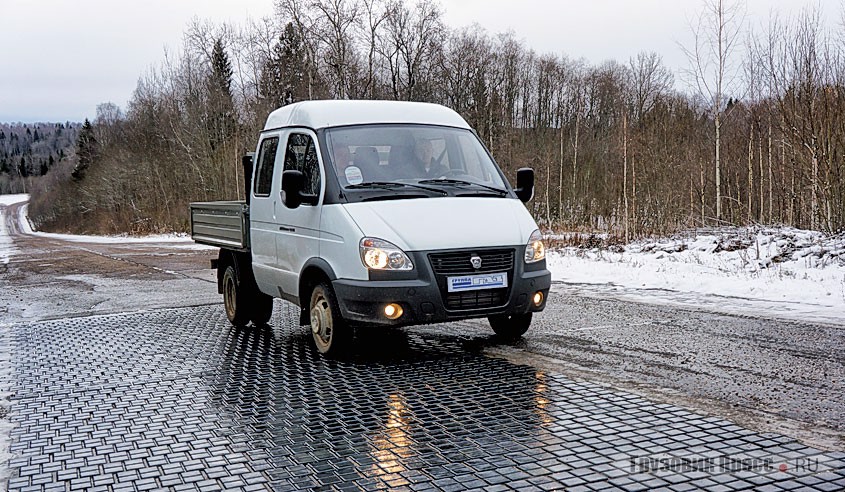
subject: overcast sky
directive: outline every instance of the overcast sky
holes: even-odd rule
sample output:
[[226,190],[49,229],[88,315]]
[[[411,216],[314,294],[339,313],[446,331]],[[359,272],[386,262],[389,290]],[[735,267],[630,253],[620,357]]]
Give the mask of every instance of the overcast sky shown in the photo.
[[[0,0],[0,121],[80,121],[94,116],[97,103],[113,102],[124,108],[141,74],[162,60],[165,47],[178,49],[185,26],[193,17],[239,23],[250,17],[273,16],[273,0],[155,0],[133,1],[99,0]],[[667,65],[676,70],[687,64],[677,43],[690,44],[689,19],[696,16],[702,5],[701,0],[441,0],[447,24],[454,27],[466,26],[476,22],[492,33],[512,30],[538,53],[552,52],[597,63],[610,59],[626,61],[640,51],[656,51],[662,55]],[[751,26],[766,25],[772,11],[794,16],[807,6],[821,6],[829,27],[842,30],[840,22],[843,0],[747,0],[747,20]]]

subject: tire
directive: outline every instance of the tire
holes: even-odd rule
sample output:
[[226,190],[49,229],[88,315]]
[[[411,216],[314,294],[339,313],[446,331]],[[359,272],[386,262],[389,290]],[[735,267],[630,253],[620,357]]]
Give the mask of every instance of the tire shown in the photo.
[[311,294],[309,306],[309,315],[311,332],[315,346],[320,353],[332,357],[341,354],[348,346],[351,341],[351,329],[345,322],[341,316],[336,298],[332,288],[326,281],[314,287]]
[[272,316],[273,310],[273,297],[267,295],[256,290],[251,297],[251,305],[250,316],[252,323],[256,326],[262,326],[267,325]]
[[231,324],[237,327],[243,327],[250,321],[250,307],[247,298],[248,293],[244,291],[242,284],[233,265],[228,265],[224,271],[222,283],[223,291],[224,305],[227,317]]
[[518,339],[527,331],[530,326],[532,318],[532,313],[528,313],[511,315],[499,315],[489,316],[488,320],[493,331],[500,337],[507,340],[514,340]]

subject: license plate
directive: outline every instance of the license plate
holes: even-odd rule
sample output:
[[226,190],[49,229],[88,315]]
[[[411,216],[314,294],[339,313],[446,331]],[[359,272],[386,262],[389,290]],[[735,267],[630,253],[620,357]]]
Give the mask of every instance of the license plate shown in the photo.
[[455,277],[447,277],[448,292],[457,292],[475,290],[490,289],[507,287],[507,273],[495,273],[493,274],[472,275]]

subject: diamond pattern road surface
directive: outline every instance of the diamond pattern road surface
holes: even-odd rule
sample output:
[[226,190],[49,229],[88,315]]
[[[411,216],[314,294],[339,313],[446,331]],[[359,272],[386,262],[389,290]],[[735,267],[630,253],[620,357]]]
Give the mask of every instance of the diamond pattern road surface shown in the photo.
[[[311,346],[307,330],[295,325],[295,307],[277,301],[271,327],[232,328],[218,305],[34,322],[12,326],[15,378],[10,416],[13,422],[9,490],[301,490],[600,490],[610,488],[625,490],[845,490],[845,454],[821,451],[776,434],[760,434],[716,417],[709,417],[669,404],[653,403],[638,395],[486,355],[484,348],[495,343],[481,324],[470,322],[397,331],[360,334],[352,354],[341,360],[324,360]],[[775,458],[774,464],[819,463],[811,472],[727,470],[653,470],[631,465],[656,456],[686,456],[717,460],[727,457]]]

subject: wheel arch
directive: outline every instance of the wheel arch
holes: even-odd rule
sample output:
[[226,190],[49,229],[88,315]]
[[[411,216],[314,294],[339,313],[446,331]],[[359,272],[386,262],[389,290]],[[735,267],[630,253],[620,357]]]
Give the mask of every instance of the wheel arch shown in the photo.
[[299,300],[300,306],[307,310],[310,300],[311,290],[319,283],[326,280],[330,282],[337,279],[337,277],[329,263],[321,258],[311,258],[305,264],[299,276],[299,283],[297,296]]
[[305,264],[299,276],[297,299],[301,308],[300,317],[300,325],[306,325],[310,323],[309,314],[309,307],[312,289],[318,284],[324,281],[330,282],[337,279],[333,269],[329,263],[323,259],[314,257],[308,260]]
[[251,267],[251,258],[250,254],[221,248],[218,255],[217,266],[217,286],[219,295],[223,293],[223,280],[224,274],[228,266],[233,266],[239,282],[245,282],[254,285],[254,279]]

